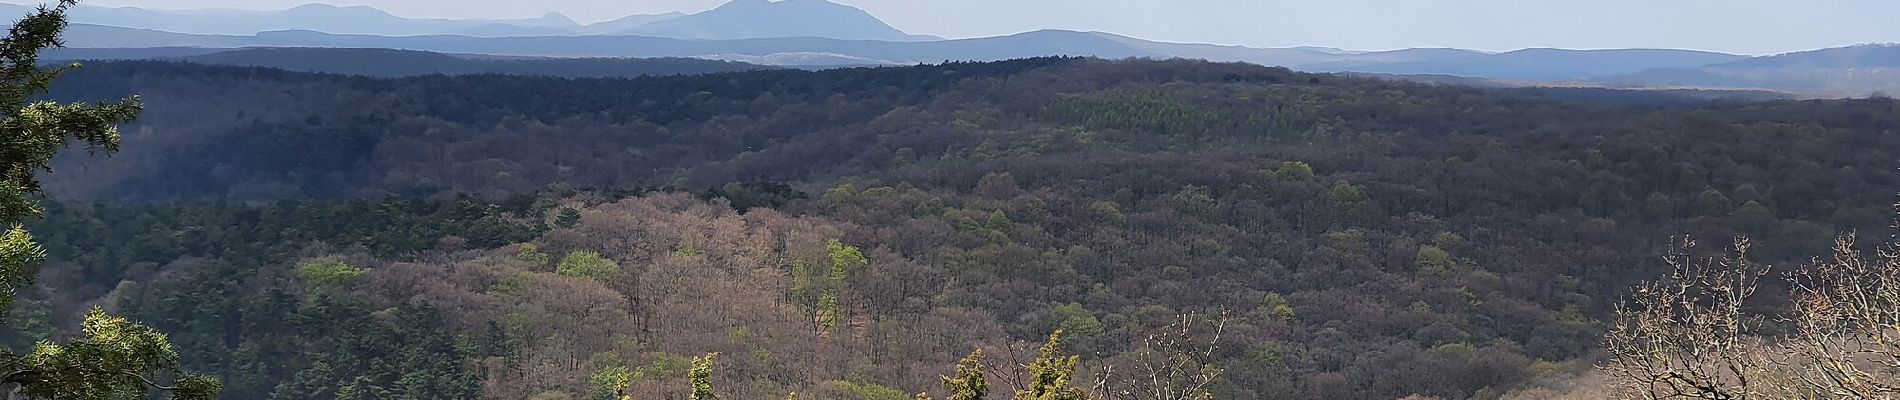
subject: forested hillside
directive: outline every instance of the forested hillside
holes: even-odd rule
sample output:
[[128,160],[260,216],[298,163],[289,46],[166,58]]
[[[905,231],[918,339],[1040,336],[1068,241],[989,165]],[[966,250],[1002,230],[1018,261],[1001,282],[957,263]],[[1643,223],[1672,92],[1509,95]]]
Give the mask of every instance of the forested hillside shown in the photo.
[[[3,338],[14,343],[54,334],[93,303],[168,332],[192,368],[222,376],[226,398],[685,398],[692,356],[720,352],[711,382],[724,398],[904,399],[930,390],[974,347],[1002,360],[1021,360],[1057,328],[1087,375],[1110,370],[1113,383],[1135,377],[1148,338],[1183,320],[1225,324],[1206,363],[1221,371],[1210,390],[1221,399],[1495,398],[1548,383],[1595,361],[1611,306],[1633,284],[1665,270],[1658,260],[1672,235],[1757,237],[1756,258],[1784,262],[1826,250],[1838,231],[1883,232],[1900,175],[1900,103],[1892,100],[1729,102],[1607,91],[1497,91],[1301,73],[1244,64],[1045,58],[999,62],[816,71],[779,70],[627,79],[568,79],[485,75],[372,78],[155,62],[103,62],[68,74],[54,97],[85,101],[140,93],[149,106],[112,159],[64,158],[44,181],[57,203],[33,229],[52,254],[38,292],[21,301]],[[1008,393],[1008,379],[992,376],[995,393]]]

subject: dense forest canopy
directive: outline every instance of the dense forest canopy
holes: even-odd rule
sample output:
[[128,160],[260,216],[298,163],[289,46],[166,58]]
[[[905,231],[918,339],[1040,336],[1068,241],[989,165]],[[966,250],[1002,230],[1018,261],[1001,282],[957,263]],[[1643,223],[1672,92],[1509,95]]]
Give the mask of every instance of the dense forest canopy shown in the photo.
[[1498,398],[1548,385],[1594,362],[1612,305],[1634,284],[1666,269],[1657,261],[1672,235],[1757,237],[1756,258],[1789,262],[1829,248],[1836,232],[1884,230],[1900,153],[1900,103],[1890,99],[1746,102],[1609,91],[1499,91],[1303,73],[1252,65],[1173,61],[1044,58],[998,62],[816,71],[777,70],[623,79],[576,79],[491,75],[372,78],[158,62],[101,62],[69,74],[52,98],[83,101],[139,93],[150,105],[113,159],[61,159],[45,181],[56,202],[33,227],[51,254],[38,292],[23,298],[2,338],[12,343],[58,335],[84,307],[97,304],[170,333],[191,367],[221,376],[227,398],[685,398],[694,355],[721,353],[710,383],[727,398],[907,399],[938,384],[972,348],[1025,354],[1057,328],[1085,371],[1134,362],[1145,354],[1142,338],[1192,317],[1228,316],[1209,363],[1223,371],[1209,388],[1216,398]]

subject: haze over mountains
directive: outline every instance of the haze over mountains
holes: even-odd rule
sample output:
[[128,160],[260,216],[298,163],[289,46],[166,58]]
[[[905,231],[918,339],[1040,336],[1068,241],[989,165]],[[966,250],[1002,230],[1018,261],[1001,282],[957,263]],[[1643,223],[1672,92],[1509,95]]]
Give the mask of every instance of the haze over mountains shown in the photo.
[[[557,12],[533,19],[473,20],[401,18],[370,7],[311,4],[280,11],[214,10],[160,10],[82,6],[74,11],[67,43],[89,58],[159,58],[209,53],[185,48],[302,47],[380,48],[461,54],[544,57],[685,57],[796,67],[917,64],[957,60],[995,60],[1052,55],[1088,56],[1106,58],[1187,58],[1281,66],[1308,71],[1483,78],[1502,85],[1751,88],[1848,96],[1900,89],[1900,46],[1862,46],[1762,57],[1673,49],[1616,49],[1594,50],[1530,49],[1500,53],[1441,48],[1367,52],[1316,47],[1264,48],[1159,42],[1108,33],[1047,30],[993,37],[949,40],[904,32],[859,9],[822,0],[737,0],[705,12],[635,15],[585,26]],[[22,14],[27,6],[0,4],[0,12]]]
[[[505,36],[539,34],[572,34],[583,27],[562,14],[552,13],[540,18],[515,20],[476,20],[416,19],[397,17],[371,7],[355,6],[344,7],[313,3],[280,11],[225,10],[156,10],[128,7],[111,8],[81,5],[72,10],[71,17],[76,23],[128,27],[183,33],[245,35],[278,30],[312,30],[325,32],[394,35],[454,34],[476,36]],[[28,6],[0,3],[0,11],[10,15],[23,15],[29,10]]]
[[1819,91],[1841,94],[1847,94],[1871,91],[1890,91],[1900,87],[1900,45],[1874,44],[1808,51],[1744,59],[1731,62],[1692,67],[1650,69],[1636,73],[1600,77],[1600,81],[1614,86],[1635,87],[1660,86],[1704,87],[1746,87],[1798,91]]
[[732,39],[786,37],[822,37],[827,38],[899,41],[918,40],[941,40],[934,36],[911,35],[885,24],[873,16],[859,9],[822,0],[787,0],[775,2],[764,0],[737,0],[705,12],[659,20],[610,33],[647,36],[693,39]]
[[249,48],[198,54],[175,54],[158,57],[203,64],[261,67],[293,71],[379,77],[400,77],[438,74],[449,75],[488,74],[542,76],[575,78],[608,77],[628,78],[646,76],[691,75],[711,73],[776,69],[772,67],[737,62],[684,58],[498,58],[487,56],[465,56],[402,50],[378,49],[299,48]]
[[[482,37],[605,35],[633,35],[693,39],[728,39],[782,37],[815,37],[874,40],[939,40],[934,36],[911,35],[886,24],[862,10],[824,0],[738,0],[705,12],[632,15],[609,21],[583,25],[560,13],[549,13],[539,18],[498,20],[486,19],[432,19],[399,17],[371,7],[313,3],[278,11],[214,9],[198,10],[162,10],[127,7],[79,6],[70,13],[75,23],[157,30],[178,33],[228,35],[250,35],[268,31],[305,30],[332,33],[394,36],[443,35]],[[0,12],[25,15],[30,6],[0,3]]]

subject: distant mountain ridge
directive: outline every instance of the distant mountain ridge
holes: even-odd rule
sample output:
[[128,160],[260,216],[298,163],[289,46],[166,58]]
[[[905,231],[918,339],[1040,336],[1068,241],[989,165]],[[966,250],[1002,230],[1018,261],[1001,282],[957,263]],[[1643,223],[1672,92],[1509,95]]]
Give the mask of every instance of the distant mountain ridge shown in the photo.
[[1900,43],[1880,43],[1796,52],[1754,58],[1712,66],[1716,67],[1749,68],[1785,68],[1794,67],[1817,68],[1900,68]]
[[1610,86],[1625,87],[1723,87],[1807,91],[1823,95],[1844,96],[1864,95],[1873,92],[1900,92],[1900,44],[1870,44],[1781,54],[1702,66],[1648,69],[1629,73],[1599,77],[1593,80]]
[[[399,17],[369,6],[341,6],[313,3],[276,11],[216,9],[190,10],[163,10],[134,7],[102,7],[81,5],[69,12],[73,23],[124,27],[193,34],[248,35],[271,31],[304,30],[338,34],[358,34],[392,36],[448,35],[491,37],[610,35],[633,35],[691,39],[729,39],[785,37],[819,37],[839,39],[906,41],[942,39],[932,36],[908,34],[855,7],[819,0],[734,0],[718,8],[694,14],[676,12],[634,15],[593,24],[581,24],[561,13],[549,13],[537,18],[511,19],[452,19]],[[0,14],[23,15],[31,10],[26,5],[0,3]]]
[[[159,10],[134,7],[103,7],[80,5],[68,13],[74,23],[115,26],[183,33],[204,34],[247,35],[267,31],[294,29],[339,33],[369,34],[399,36],[459,33],[478,34],[487,31],[516,32],[566,32],[581,26],[563,15],[552,14],[539,18],[507,20],[470,20],[403,18],[366,6],[341,6],[313,3],[276,11],[211,9],[205,10]],[[0,3],[0,13],[19,15],[28,12],[29,6]]]
[[[379,48],[459,54],[541,57],[697,58],[805,68],[916,64],[949,61],[985,61],[1057,55],[1109,58],[1181,58],[1280,66],[1307,71],[1431,77],[1450,76],[1485,79],[1504,85],[1523,85],[1761,89],[1851,95],[1900,90],[1900,45],[1867,45],[1758,57],[1690,50],[1654,49],[1569,50],[1540,48],[1497,53],[1448,48],[1420,48],[1383,51],[1361,51],[1321,47],[1266,48],[1152,41],[1101,32],[1042,30],[1002,36],[948,40],[906,33],[859,9],[825,0],[735,0],[705,12],[635,15],[585,26],[558,12],[535,18],[500,20],[417,19],[398,17],[370,7],[311,4],[280,11],[201,10],[169,11],[128,8],[82,7],[74,12],[75,24],[67,35],[67,45],[86,50],[93,58],[136,58],[152,54],[206,53],[178,48],[314,47]],[[0,4],[0,12],[26,12],[24,6]]]
[[800,37],[816,37],[853,40],[915,41],[942,39],[934,36],[912,35],[892,27],[868,13],[860,9],[823,0],[734,0],[719,7],[703,12],[644,24],[611,33],[618,34],[689,39],[734,39]]
[[70,48],[208,47],[221,48],[260,47],[315,47],[382,48],[464,54],[552,57],[623,57],[770,58],[788,55],[822,55],[854,65],[869,64],[901,65],[959,60],[997,60],[1054,55],[1089,56],[1107,58],[1200,58],[1225,61],[1241,61],[1267,65],[1289,65],[1296,61],[1329,60],[1334,57],[1318,51],[1286,49],[1259,49],[1153,42],[1102,33],[1065,31],[1038,31],[1000,37],[910,42],[836,39],[809,37],[696,40],[638,36],[509,37],[491,38],[446,35],[414,36],[342,35],[311,31],[278,31],[249,35],[200,35],[96,25],[76,24],[65,35]]
[[262,67],[295,71],[381,77],[397,77],[439,74],[448,75],[492,74],[578,78],[628,78],[646,76],[686,75],[771,69],[775,67],[736,62],[687,58],[502,58],[479,56],[465,56],[405,50],[334,48],[251,48],[172,58],[181,61],[205,64]]
[[[686,15],[679,13],[635,15],[591,25],[583,25],[560,13],[549,13],[537,18],[511,19],[453,19],[400,17],[369,6],[339,6],[320,3],[311,3],[283,10],[265,11],[225,9],[164,10],[135,7],[105,7],[82,5],[71,10],[68,15],[74,23],[114,26],[194,34],[249,35],[261,32],[287,30],[307,30],[341,34],[362,34],[400,36],[446,34],[489,37],[599,34]],[[32,9],[27,5],[0,3],[0,14],[23,15]]]
[[591,35],[600,34],[608,34],[623,31],[655,22],[682,17],[688,15],[680,12],[669,12],[660,14],[646,14],[632,15],[608,21],[587,25],[578,29],[579,33]]
[[218,49],[194,47],[165,47],[133,49],[56,49],[43,55],[43,61],[54,63],[83,60],[133,60],[178,61],[201,64],[268,68],[292,71],[375,77],[400,77],[430,75],[473,75],[482,74],[582,78],[629,78],[649,76],[691,75],[713,73],[782,69],[778,67],[739,62],[690,58],[560,58],[508,57],[485,55],[460,55],[418,51],[366,48],[266,48]]
[[1650,49],[1584,50],[1547,49],[1525,49],[1497,54],[1470,54],[1385,64],[1374,64],[1344,67],[1339,69],[1355,72],[1398,74],[1435,74],[1521,80],[1560,81],[1576,80],[1611,74],[1629,73],[1656,68],[1695,67],[1744,60],[1745,56],[1711,52],[1683,50]]
[[[1354,72],[1462,75],[1466,73],[1489,73],[1478,77],[1522,79],[1558,76],[1627,73],[1654,68],[1709,64],[1737,60],[1743,56],[1675,50],[1579,51],[1557,50],[1532,50],[1495,54],[1453,49],[1417,49],[1383,52],[1351,52],[1313,48],[1261,48],[1158,42],[1099,32],[1047,30],[984,38],[920,41],[849,40],[817,37],[787,37],[732,39],[679,39],[643,36],[502,37],[492,38],[447,35],[411,36],[341,35],[310,31],[278,31],[249,35],[194,35],[93,25],[75,25],[67,35],[70,47],[319,47],[384,48],[452,53],[552,57],[695,57],[800,66],[821,65],[900,65],[949,61],[984,61],[1054,55],[1085,56],[1105,58],[1183,58],[1260,64],[1323,72]],[[1487,71],[1480,67],[1493,63],[1523,70]]]
[[584,26],[559,13],[518,20],[457,20],[400,18],[373,8],[311,4],[277,12],[220,10],[179,11],[86,7],[75,14],[76,25],[68,44],[77,47],[114,48],[151,47],[315,47],[386,48],[450,53],[562,57],[695,57],[793,66],[917,64],[954,60],[992,60],[1050,55],[1200,59],[1245,62],[1324,72],[1358,72],[1396,74],[1439,74],[1527,80],[1565,80],[1662,68],[1698,66],[1743,58],[1715,53],[1668,50],[1632,50],[1589,52],[1534,50],[1497,54],[1457,49],[1415,49],[1369,52],[1320,47],[1266,48],[1157,42],[1107,33],[1048,30],[993,37],[950,40],[906,33],[857,8],[821,0],[733,0],[717,8],[693,14],[636,15]]

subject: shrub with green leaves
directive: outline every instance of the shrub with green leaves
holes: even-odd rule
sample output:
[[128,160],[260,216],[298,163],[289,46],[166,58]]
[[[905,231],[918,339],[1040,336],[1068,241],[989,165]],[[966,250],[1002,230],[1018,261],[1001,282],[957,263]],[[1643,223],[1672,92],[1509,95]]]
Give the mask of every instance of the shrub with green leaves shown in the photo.
[[603,282],[610,280],[619,274],[621,270],[617,262],[603,257],[600,253],[592,251],[575,251],[567,254],[557,266],[556,272],[561,275]]

